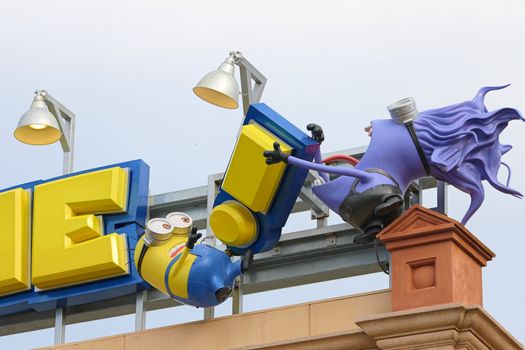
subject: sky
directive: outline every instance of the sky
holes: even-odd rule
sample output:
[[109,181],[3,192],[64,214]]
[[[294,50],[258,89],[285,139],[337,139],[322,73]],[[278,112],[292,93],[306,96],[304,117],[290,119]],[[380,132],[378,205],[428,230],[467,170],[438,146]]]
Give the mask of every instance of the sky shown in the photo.
[[[262,100],[300,128],[313,121],[323,126],[326,138],[322,150],[334,151],[368,144],[368,137],[362,130],[371,120],[389,117],[385,106],[406,96],[414,97],[420,111],[471,99],[481,86],[511,84],[506,90],[490,93],[485,101],[489,109],[512,107],[525,111],[525,20],[525,4],[521,1],[408,1],[351,0],[347,1],[243,1],[78,0],[0,1],[0,157],[2,164],[0,189],[34,180],[54,177],[62,172],[62,160],[60,144],[38,147],[18,143],[12,135],[19,118],[29,108],[35,89],[45,89],[76,114],[75,171],[140,158],[151,166],[150,193],[156,194],[205,185],[209,174],[225,171],[243,111],[228,110],[209,105],[193,95],[192,88],[204,74],[216,68],[232,50],[240,50],[268,79]],[[498,255],[484,270],[484,308],[521,342],[525,342],[525,330],[520,316],[524,311],[521,260],[525,237],[519,219],[525,211],[525,202],[496,191],[486,183],[486,201],[466,227]],[[342,280],[248,296],[244,306],[247,311],[389,287],[387,278],[380,273]],[[503,157],[512,168],[511,186],[525,192],[525,122],[512,122],[500,139],[515,148]],[[133,330],[133,318],[121,318],[67,327],[67,342]],[[188,306],[148,313],[148,328],[202,318],[202,313]],[[52,344],[52,330],[46,330],[0,338],[0,348],[21,349]],[[449,215],[460,220],[469,205],[468,195],[450,190]],[[304,214],[291,220],[306,227],[315,226]],[[228,314],[228,302],[217,309],[219,316]],[[505,169],[500,170],[500,180],[506,179]]]

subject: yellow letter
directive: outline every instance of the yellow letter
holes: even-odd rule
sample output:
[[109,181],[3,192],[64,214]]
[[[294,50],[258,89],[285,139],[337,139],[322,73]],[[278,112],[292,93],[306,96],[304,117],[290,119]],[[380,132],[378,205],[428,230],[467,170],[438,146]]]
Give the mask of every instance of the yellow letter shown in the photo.
[[93,214],[122,212],[126,211],[128,188],[128,175],[126,170],[117,167],[66,178],[36,186],[34,198],[32,264],[32,283],[40,289],[49,289],[101,279],[128,273],[127,243],[125,237],[116,233],[104,235],[101,219]]
[[27,191],[20,188],[0,193],[0,295],[4,295],[29,289],[30,286],[29,275],[29,195]]

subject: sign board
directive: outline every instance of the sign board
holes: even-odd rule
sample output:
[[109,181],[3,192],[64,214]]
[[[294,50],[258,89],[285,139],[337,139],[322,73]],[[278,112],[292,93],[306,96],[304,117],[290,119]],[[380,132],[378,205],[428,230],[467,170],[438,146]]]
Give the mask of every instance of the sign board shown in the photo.
[[70,174],[47,180],[39,180],[0,191],[0,316],[31,310],[40,311],[98,301],[132,293],[146,286],[138,274],[132,261],[136,242],[143,232],[147,213],[149,174],[149,166],[140,159]]

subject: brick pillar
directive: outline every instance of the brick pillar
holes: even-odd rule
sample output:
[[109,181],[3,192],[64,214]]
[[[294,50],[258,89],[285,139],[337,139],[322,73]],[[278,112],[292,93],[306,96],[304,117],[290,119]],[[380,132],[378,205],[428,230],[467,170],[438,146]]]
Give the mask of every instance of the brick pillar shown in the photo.
[[378,238],[384,243],[391,254],[392,302],[392,311],[402,310],[448,303],[459,303],[467,305],[482,305],[482,278],[481,269],[496,255],[482,243],[460,223],[446,216],[418,205],[411,208],[379,234]]

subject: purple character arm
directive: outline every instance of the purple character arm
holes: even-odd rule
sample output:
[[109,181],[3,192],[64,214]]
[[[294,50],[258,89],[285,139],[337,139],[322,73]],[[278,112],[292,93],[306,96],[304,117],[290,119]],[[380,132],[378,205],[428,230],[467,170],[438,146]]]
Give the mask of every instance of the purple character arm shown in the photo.
[[266,164],[275,164],[282,161],[291,165],[292,165],[311,170],[315,170],[319,172],[328,173],[359,178],[362,183],[365,183],[373,179],[373,175],[365,171],[353,168],[344,168],[328,166],[308,161],[283,153],[280,149],[280,144],[276,141],[274,144],[274,150],[264,151],[263,155],[266,159]]
[[[314,157],[314,162],[317,164],[322,165],[322,160],[321,153],[320,149],[318,149]],[[326,183],[330,181],[328,174],[326,172],[318,171],[319,175],[324,181]]]

